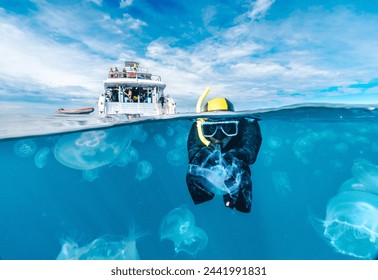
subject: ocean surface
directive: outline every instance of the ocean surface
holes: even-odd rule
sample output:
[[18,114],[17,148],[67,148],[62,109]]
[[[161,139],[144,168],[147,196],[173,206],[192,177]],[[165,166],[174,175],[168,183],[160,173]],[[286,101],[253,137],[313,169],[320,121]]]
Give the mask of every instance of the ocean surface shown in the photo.
[[186,146],[189,129],[194,120],[193,116],[185,115],[160,119],[130,120],[92,116],[0,116],[0,259],[48,260],[53,259],[142,259],[151,260],[232,259],[253,260],[302,259],[306,260],[355,259],[375,259],[378,251],[378,112],[374,106],[345,106],[303,105],[268,110],[239,112],[238,116],[259,118],[263,141],[256,163],[251,167],[253,187],[252,213],[247,214],[226,208],[220,195],[201,205],[193,205],[185,181],[188,163]]

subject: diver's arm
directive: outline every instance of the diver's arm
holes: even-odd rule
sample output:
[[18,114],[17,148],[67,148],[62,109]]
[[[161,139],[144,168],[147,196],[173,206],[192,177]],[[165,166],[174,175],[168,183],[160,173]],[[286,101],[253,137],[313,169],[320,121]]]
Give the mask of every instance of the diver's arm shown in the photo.
[[260,127],[257,120],[248,120],[244,118],[239,121],[239,134],[238,141],[237,145],[226,153],[226,158],[229,156],[234,157],[250,165],[251,165],[255,162],[261,145],[262,139]]

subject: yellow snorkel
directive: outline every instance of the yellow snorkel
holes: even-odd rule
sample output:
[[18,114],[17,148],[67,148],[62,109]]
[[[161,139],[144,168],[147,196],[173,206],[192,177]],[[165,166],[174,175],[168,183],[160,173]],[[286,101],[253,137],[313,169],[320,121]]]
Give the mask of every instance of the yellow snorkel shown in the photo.
[[[204,121],[204,119],[202,118],[198,118],[197,121],[197,127],[198,135],[200,139],[205,146],[209,146],[210,142],[210,141],[205,138],[202,131],[202,124]],[[200,113],[202,110],[202,104],[204,100],[210,91],[210,87],[207,87],[200,97],[199,98],[196,105],[196,113]]]

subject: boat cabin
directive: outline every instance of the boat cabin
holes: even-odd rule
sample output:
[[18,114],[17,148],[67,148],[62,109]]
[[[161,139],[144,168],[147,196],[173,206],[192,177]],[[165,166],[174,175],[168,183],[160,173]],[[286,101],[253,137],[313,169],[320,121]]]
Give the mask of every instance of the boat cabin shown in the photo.
[[147,71],[148,69],[139,67],[139,63],[130,61],[125,63],[125,67],[120,71],[117,67],[109,69],[108,78],[104,82],[104,91],[101,95],[98,101],[98,110],[100,115],[114,115],[119,114],[146,115],[176,114],[176,105],[172,98],[164,95],[164,90],[166,86],[161,80],[161,76],[153,75]]

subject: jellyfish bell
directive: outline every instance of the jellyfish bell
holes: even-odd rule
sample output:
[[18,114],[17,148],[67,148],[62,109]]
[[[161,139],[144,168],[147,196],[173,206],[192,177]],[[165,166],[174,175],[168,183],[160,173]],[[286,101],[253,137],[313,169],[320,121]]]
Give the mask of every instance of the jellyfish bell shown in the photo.
[[227,164],[224,160],[222,154],[217,150],[216,150],[208,156],[200,166],[192,164],[189,165],[188,169],[188,173],[196,176],[200,179],[202,184],[207,190],[216,195],[221,195],[228,194],[233,195],[239,191],[239,187],[241,180],[243,171],[235,163]]
[[364,184],[363,184],[356,179],[355,178],[351,178],[347,180],[340,186],[338,192],[351,191],[369,191]]
[[173,241],[177,240],[181,240],[183,235],[189,231],[194,225],[195,219],[193,215],[189,209],[185,206],[181,206],[172,210],[166,215],[161,224],[160,229],[160,236],[161,240],[168,239]]
[[197,255],[199,251],[203,250],[207,245],[208,241],[208,237],[205,231],[202,229],[198,227],[194,227],[180,242],[175,242],[175,249],[176,253],[183,252],[184,252],[190,255],[195,256]]
[[161,224],[160,231],[160,236],[161,240],[166,239],[171,240],[174,244],[174,249],[176,253],[183,252],[193,256],[196,256],[198,252],[206,247],[208,242],[208,238],[206,232],[202,229],[196,226],[195,225],[195,219],[193,215],[189,209],[185,206],[181,206],[170,211],[165,217]]
[[57,142],[54,148],[54,154],[56,159],[62,164],[73,169],[86,170],[97,168],[108,164],[114,161],[127,143],[122,136],[113,131],[95,130],[81,133],[75,133],[62,136]]
[[161,147],[162,148],[166,148],[167,144],[167,143],[164,137],[162,137],[164,136],[160,134],[156,134],[155,136],[154,134],[154,140],[157,146]]
[[25,139],[23,140],[17,141],[14,146],[14,153],[19,157],[24,158],[32,156],[36,151],[37,147],[36,142],[30,139]]
[[356,191],[346,191],[338,194],[329,201],[327,207],[325,220],[323,224],[324,228],[324,235],[331,245],[337,252],[358,258],[369,259],[373,258],[378,252],[378,196],[366,192]]
[[136,174],[135,179],[139,181],[144,180],[151,176],[152,172],[152,166],[150,162],[146,160],[142,160],[144,161],[139,162],[137,167],[137,171]]
[[50,149],[47,147],[43,147],[36,153],[34,159],[35,161],[35,165],[39,168],[44,168],[47,162],[48,157],[50,153]]
[[353,173],[355,179],[359,182],[365,186],[366,190],[372,193],[378,194],[378,167],[367,160],[363,159],[356,159],[352,167],[352,175]]
[[116,160],[116,165],[119,167],[123,167],[132,162],[132,163],[138,161],[139,157],[139,153],[138,153],[137,149],[129,145],[124,149],[122,150]]
[[186,155],[180,150],[176,149],[172,149],[167,153],[166,157],[169,164],[175,166],[179,166],[183,165],[186,161]]

